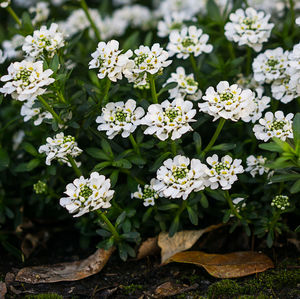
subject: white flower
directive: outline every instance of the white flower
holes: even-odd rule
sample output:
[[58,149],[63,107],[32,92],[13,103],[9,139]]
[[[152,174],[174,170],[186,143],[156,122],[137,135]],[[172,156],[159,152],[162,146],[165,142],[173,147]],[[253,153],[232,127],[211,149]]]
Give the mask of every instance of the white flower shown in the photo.
[[215,153],[213,156],[206,159],[207,163],[212,167],[206,169],[206,174],[208,175],[209,187],[212,189],[217,189],[220,185],[223,190],[227,190],[231,188],[233,183],[238,180],[237,174],[243,173],[244,171],[243,167],[241,164],[242,161],[239,159],[233,159],[228,155],[222,157],[220,162],[218,157]]
[[30,120],[30,119],[34,119],[34,125],[37,126],[41,124],[45,119],[52,119],[53,117],[51,113],[47,111],[42,111],[42,109],[37,107],[35,108],[33,107],[36,101],[37,100],[33,99],[24,102],[21,108],[20,114],[24,117],[24,122],[26,122]]
[[151,104],[148,108],[148,110],[146,115],[143,119],[141,123],[149,127],[144,131],[144,134],[156,135],[160,140],[165,140],[168,138],[175,140],[181,137],[181,136],[189,131],[192,131],[192,127],[188,123],[196,121],[192,118],[196,115],[196,109],[193,109],[193,104],[189,101],[185,101],[181,98],[177,98],[170,102],[166,100],[160,104]]
[[157,29],[158,27],[158,31],[157,35],[160,37],[165,37],[169,35],[172,31],[182,29],[183,26],[184,28],[184,21],[187,20],[188,20],[186,16],[183,12],[172,12],[174,13],[164,15],[164,19],[158,22]]
[[7,83],[1,88],[0,87],[0,92],[6,94],[4,95],[11,94],[12,98],[21,101],[29,100],[34,99],[38,96],[43,94],[46,90],[42,87],[49,85],[55,81],[54,79],[49,77],[54,73],[51,69],[43,70],[43,62],[41,61],[34,62],[23,60],[24,61],[11,63],[11,64],[8,68],[8,75],[1,76],[1,81],[2,81]]
[[1,8],[5,8],[9,6],[11,1],[12,0],[0,0],[0,6]]
[[121,133],[122,138],[127,138],[130,134],[134,132],[137,126],[141,124],[141,119],[145,113],[143,108],[139,107],[136,107],[136,101],[130,99],[125,103],[120,101],[115,103],[111,102],[106,105],[102,110],[102,115],[97,117],[96,122],[100,124],[97,129],[100,131],[106,131],[106,134],[110,140],[117,135]]
[[122,21],[126,23],[126,28],[129,24],[133,27],[140,28],[144,29],[148,27],[147,25],[152,21],[152,15],[150,9],[145,6],[140,5],[136,4],[137,5],[125,6],[123,7],[114,11],[113,15],[114,21],[118,22]]
[[150,205],[153,206],[155,205],[155,201],[159,196],[157,192],[155,191],[153,187],[156,182],[156,179],[151,179],[150,184],[151,185],[146,185],[142,187],[139,184],[138,187],[138,191],[131,194],[132,199],[133,198],[136,198],[144,200],[143,205],[147,207],[148,206]]
[[62,33],[58,31],[58,24],[52,23],[49,29],[45,26],[41,26],[40,30],[35,30],[32,37],[31,35],[26,36],[24,45],[23,45],[22,49],[27,55],[32,57],[36,59],[43,55],[45,55],[50,58],[54,56],[57,51],[64,46],[64,38]]
[[47,20],[50,13],[49,4],[50,3],[44,2],[38,2],[36,5],[29,8],[29,12],[35,14],[34,18],[32,20],[32,24],[34,25],[38,23],[40,23]]
[[252,48],[257,52],[261,51],[262,47],[262,44],[268,40],[270,36],[272,28],[274,27],[274,24],[268,23],[270,18],[270,14],[265,15],[264,11],[257,11],[250,7],[245,10],[239,8],[235,13],[231,13],[229,17],[231,22],[228,22],[225,26],[225,35],[229,41],[237,42],[239,46],[247,45]]
[[115,82],[119,79],[122,79],[124,73],[128,68],[131,69],[135,63],[129,59],[133,54],[131,50],[128,50],[126,53],[122,54],[122,50],[119,50],[119,42],[115,40],[112,40],[107,43],[103,42],[99,43],[96,51],[90,55],[94,58],[89,62],[89,68],[91,69],[95,68],[99,68],[98,78],[102,79],[107,76],[111,81]]
[[203,53],[209,53],[213,51],[213,46],[207,43],[209,36],[203,33],[202,29],[197,29],[197,26],[184,27],[181,31],[171,31],[169,38],[169,43],[167,47],[170,56],[177,54],[176,57],[185,59],[189,57],[192,53],[194,56],[198,56]]
[[21,58],[23,54],[22,55],[23,51],[18,49],[23,45],[24,41],[24,36],[17,34],[13,36],[11,40],[4,40],[2,44],[4,55],[8,58],[6,59]]
[[184,156],[178,155],[171,159],[167,159],[163,164],[157,171],[157,181],[152,187],[157,191],[161,197],[172,198],[183,198],[183,200],[186,200],[189,194],[194,191],[196,192],[204,189],[206,185],[206,177],[205,172],[206,166],[202,164],[200,160],[196,159],[191,160]]
[[111,206],[110,201],[113,196],[115,191],[110,189],[111,186],[110,179],[106,179],[105,176],[101,175],[96,172],[90,174],[90,178],[86,179],[82,176],[76,179],[71,183],[66,186],[66,190],[64,193],[69,197],[64,197],[60,199],[60,205],[66,208],[69,212],[75,215],[72,217],[79,217],[88,212],[100,209],[106,209]]
[[259,119],[259,124],[256,124],[253,128],[254,133],[257,139],[262,140],[265,142],[269,140],[270,138],[275,137],[279,138],[284,141],[288,138],[293,138],[292,123],[292,119],[294,114],[290,113],[285,117],[282,111],[276,111],[274,116],[272,112],[267,112],[264,118]]
[[142,45],[134,51],[135,55],[134,62],[134,66],[131,70],[127,68],[127,73],[125,73],[126,78],[131,82],[135,82],[136,85],[145,85],[148,73],[153,75],[159,72],[164,68],[170,65],[172,62],[171,60],[167,60],[169,57],[168,52],[161,48],[159,43],[154,43],[151,49],[147,46]]
[[252,65],[254,74],[254,79],[259,82],[270,83],[275,80],[283,77],[288,64],[288,51],[283,52],[285,51],[279,47],[273,50],[267,50],[263,53],[258,55],[254,60]]
[[194,100],[198,100],[201,98],[202,94],[201,90],[198,89],[198,82],[194,80],[194,75],[192,74],[186,75],[185,71],[183,67],[177,67],[176,72],[177,73],[171,73],[171,77],[167,80],[163,87],[170,83],[174,82],[178,84],[176,87],[168,90],[170,94],[170,99],[174,98],[181,97],[183,98],[187,96],[187,99]]
[[243,90],[236,84],[229,86],[229,83],[226,81],[221,81],[217,86],[217,91],[215,91],[213,87],[209,87],[203,97],[204,103],[198,103],[200,111],[207,113],[214,116],[213,122],[214,121],[221,117],[225,119],[230,119],[233,121],[237,121],[246,118],[253,112],[256,107],[254,103],[254,93],[249,89]]
[[268,173],[270,169],[264,166],[267,160],[268,159],[262,156],[257,156],[251,155],[249,156],[248,156],[246,161],[247,165],[247,167],[245,170],[246,172],[250,172],[251,176],[254,177],[258,174],[261,175],[265,174],[263,173]]
[[[69,156],[73,158],[77,157],[78,156],[82,153],[82,150],[77,146],[77,142],[75,142],[75,138],[69,135],[65,136],[63,132],[56,134],[54,138],[49,137],[46,139],[47,143],[39,147],[39,153],[44,153],[47,155],[46,160],[46,165],[51,165],[52,160],[56,159],[60,162],[65,163],[70,167],[72,166],[69,161],[68,158]],[[81,164],[79,163],[75,163],[79,166]]]
[[6,59],[6,57],[2,50],[0,48],[0,64],[2,64]]
[[199,0],[168,0],[162,0],[158,1],[159,5],[155,13],[159,16],[164,16],[173,12],[179,12],[185,15],[187,20],[188,19],[192,19],[192,17],[196,15],[198,12],[202,12],[205,8],[205,1]]
[[300,25],[300,17],[296,18],[296,23],[299,27]]

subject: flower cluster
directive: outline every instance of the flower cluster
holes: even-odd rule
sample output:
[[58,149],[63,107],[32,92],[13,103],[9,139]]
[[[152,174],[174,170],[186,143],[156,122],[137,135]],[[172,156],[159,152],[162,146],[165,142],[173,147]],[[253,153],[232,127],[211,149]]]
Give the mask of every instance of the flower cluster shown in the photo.
[[64,46],[64,38],[62,33],[58,31],[58,25],[53,22],[48,30],[46,26],[42,26],[39,30],[35,30],[32,36],[30,35],[26,36],[22,49],[27,55],[35,59],[37,59],[44,55],[49,58],[53,57],[58,50]]
[[267,112],[264,118],[259,119],[259,124],[256,124],[253,128],[254,133],[257,139],[262,140],[265,142],[271,138],[275,137],[279,138],[284,141],[288,138],[293,138],[292,121],[294,114],[290,113],[285,117],[282,111],[276,111],[274,115],[272,112]]
[[207,163],[211,166],[206,169],[206,173],[208,177],[209,185],[210,189],[217,189],[220,185],[223,190],[227,190],[231,188],[232,184],[238,179],[236,175],[244,172],[243,166],[241,164],[241,159],[233,159],[228,155],[222,157],[220,161],[218,157],[215,153],[213,156],[206,159]]
[[178,155],[171,159],[167,159],[163,164],[157,171],[157,180],[153,187],[159,194],[160,197],[173,198],[182,198],[186,200],[189,194],[194,191],[199,191],[204,189],[206,181],[205,176],[205,170],[206,166],[202,164],[200,160],[196,159],[191,160],[184,156]]
[[111,102],[106,105],[102,110],[102,114],[96,118],[96,122],[100,124],[98,127],[98,131],[106,131],[106,134],[110,140],[116,136],[116,135],[121,133],[121,136],[124,138],[128,137],[132,132],[134,132],[137,126],[141,124],[141,119],[144,115],[144,109],[140,107],[136,107],[136,102],[130,98],[126,103],[122,102],[117,102],[115,103]]
[[66,208],[69,212],[75,215],[72,217],[79,217],[88,212],[100,209],[106,209],[111,206],[110,201],[113,196],[115,191],[110,189],[111,184],[110,179],[106,179],[105,176],[101,175],[96,172],[90,174],[90,178],[86,179],[82,176],[76,179],[71,183],[67,185],[65,193],[67,196],[60,199],[60,205]]
[[6,95],[11,94],[12,98],[21,101],[30,100],[34,99],[38,96],[43,94],[46,91],[42,87],[49,85],[55,81],[54,79],[49,77],[54,73],[51,69],[43,70],[43,62],[41,61],[33,62],[24,60],[20,62],[15,62],[11,64],[8,68],[8,75],[1,76],[1,81],[7,82],[1,89],[0,87],[0,92]]
[[225,119],[230,119],[233,121],[237,121],[240,119],[245,120],[255,110],[256,106],[254,102],[254,93],[249,89],[243,90],[239,88],[237,84],[229,85],[228,81],[221,81],[217,86],[216,92],[213,87],[209,87],[203,97],[204,103],[198,103],[200,111],[210,114],[214,117],[213,121],[214,121],[221,117]]
[[154,43],[151,49],[147,46],[142,45],[134,51],[135,55],[134,60],[134,65],[132,69],[125,74],[129,82],[134,82],[138,86],[147,84],[147,75],[149,74],[153,75],[159,72],[164,68],[170,65],[172,61],[167,59],[169,58],[168,52],[164,50],[160,47],[159,43]]
[[274,27],[274,24],[268,23],[270,18],[270,14],[265,15],[264,11],[257,11],[250,7],[245,10],[239,8],[235,13],[231,13],[229,17],[231,22],[228,22],[225,26],[225,35],[229,41],[237,42],[239,46],[247,45],[252,48],[257,52],[261,51],[262,47],[262,44],[268,40],[270,36],[272,28]]
[[135,192],[131,195],[133,199],[134,198],[142,199],[144,201],[143,204],[146,207],[150,205],[152,206],[155,204],[155,200],[159,197],[158,193],[155,191],[153,187],[156,182],[156,180],[155,179],[151,179],[150,184],[149,186],[148,184],[142,187],[139,184],[138,187],[138,191]]
[[177,67],[176,71],[175,73],[171,73],[171,76],[166,82],[163,86],[165,86],[170,83],[177,83],[177,86],[173,88],[168,90],[171,99],[174,98],[182,97],[183,98],[187,97],[187,99],[192,100],[198,100],[201,98],[202,94],[201,90],[198,87],[198,82],[194,80],[194,75],[192,74],[186,75],[185,70],[183,67]]
[[[77,146],[77,142],[75,142],[75,138],[69,135],[65,136],[63,132],[57,134],[54,138],[49,137],[46,139],[47,143],[39,147],[39,153],[45,153],[47,157],[46,158],[46,165],[51,165],[52,160],[56,159],[60,162],[65,163],[70,167],[72,166],[69,161],[70,156],[72,159],[78,156],[82,153],[82,150]],[[81,163],[76,163],[78,167]]]
[[89,62],[89,68],[92,69],[96,68],[99,69],[98,76],[100,80],[107,76],[111,81],[115,82],[119,79],[122,79],[125,72],[133,67],[133,62],[129,59],[133,54],[131,50],[128,50],[126,53],[122,54],[122,50],[119,50],[119,42],[115,40],[112,40],[107,43],[101,41],[98,45],[97,50],[90,55],[94,58]]
[[289,199],[289,197],[284,195],[278,195],[274,197],[271,203],[271,206],[273,206],[280,210],[284,211],[285,210],[290,206]]
[[191,55],[198,56],[203,53],[209,53],[213,51],[213,46],[207,43],[209,36],[203,33],[202,29],[199,29],[195,26],[191,26],[189,27],[185,27],[180,31],[172,31],[169,36],[170,41],[169,42],[167,48],[169,51],[169,55],[172,56],[176,54],[176,57],[179,58],[186,59]]
[[170,102],[166,100],[160,104],[151,104],[148,108],[147,114],[145,116],[142,121],[142,124],[149,127],[144,131],[144,134],[156,135],[160,140],[165,140],[168,138],[175,140],[179,138],[184,134],[192,129],[188,122],[196,121],[192,118],[196,115],[196,110],[192,109],[194,105],[189,101],[185,101],[181,98],[177,98]]
[[254,155],[249,155],[251,156],[248,156],[246,161],[247,167],[245,170],[246,172],[250,172],[251,176],[254,177],[258,174],[261,175],[265,174],[263,173],[268,173],[270,169],[264,166],[267,160],[267,158],[266,157],[260,156],[255,157]]

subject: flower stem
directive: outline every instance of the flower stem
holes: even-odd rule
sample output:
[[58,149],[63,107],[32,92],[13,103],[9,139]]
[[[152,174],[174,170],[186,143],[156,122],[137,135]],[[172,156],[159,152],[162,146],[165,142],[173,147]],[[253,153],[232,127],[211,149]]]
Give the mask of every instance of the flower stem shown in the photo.
[[21,24],[22,25],[20,20],[19,18],[11,7],[12,6],[8,6],[6,9],[16,22],[21,28]]
[[129,137],[131,143],[135,151],[138,155],[140,155],[140,151],[138,145],[135,140],[132,134],[130,134]]
[[70,162],[71,165],[73,169],[78,177],[82,176],[82,173],[76,164],[76,163],[72,156],[68,155],[67,157],[69,162]]
[[120,240],[120,236],[118,232],[115,227],[105,215],[101,210],[97,210],[97,212],[98,214],[107,225],[110,231],[114,237],[115,241],[119,242],[118,241]]
[[190,57],[190,60],[193,70],[194,73],[197,81],[199,84],[200,86],[200,82],[199,71],[197,67],[197,64],[195,58],[193,54],[192,54],[188,57]]
[[85,0],[80,0],[80,4],[85,13],[85,14],[89,21],[93,29],[98,40],[99,41],[101,41],[101,38],[100,33],[92,18],[91,17],[90,13],[89,12],[88,7]]
[[230,208],[234,214],[238,219],[242,219],[242,217],[238,212],[236,208],[235,208],[230,196],[229,192],[226,189],[225,194],[225,196],[227,201]]
[[226,120],[224,118],[220,118],[220,120],[217,128],[214,134],[209,143],[203,151],[203,154],[207,153],[211,148],[214,144],[218,137],[224,125]]
[[159,103],[158,102],[158,99],[156,91],[154,76],[151,74],[150,73],[148,77],[149,79],[151,91],[153,102],[155,104]]
[[249,76],[251,71],[252,54],[252,49],[249,47],[247,47],[247,58],[246,71],[246,75]]
[[107,104],[108,100],[108,95],[111,85],[111,80],[107,78],[107,79],[104,92],[103,102],[103,106],[105,106]]
[[56,121],[60,124],[64,124],[64,123],[61,119],[53,109],[42,96],[38,96],[38,99],[46,109],[46,110],[50,112]]

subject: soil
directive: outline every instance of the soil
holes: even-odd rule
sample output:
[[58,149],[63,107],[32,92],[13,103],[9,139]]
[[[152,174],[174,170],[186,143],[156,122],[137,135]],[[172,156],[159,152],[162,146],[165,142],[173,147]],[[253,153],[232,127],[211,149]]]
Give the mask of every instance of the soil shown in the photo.
[[[295,245],[286,244],[281,248],[265,252],[276,261],[276,268],[263,273],[239,279],[225,280],[216,279],[206,273],[204,269],[193,265],[189,265],[172,263],[164,266],[160,266],[160,256],[148,257],[140,261],[132,260],[122,262],[115,252],[105,267],[100,273],[76,282],[64,282],[48,284],[26,284],[13,281],[13,273],[26,266],[49,264],[68,261],[74,261],[86,257],[94,251],[93,247],[89,250],[82,250],[77,246],[78,241],[72,233],[59,232],[53,235],[47,243],[46,247],[39,247],[24,263],[19,262],[0,247],[0,280],[4,281],[6,275],[6,282],[12,281],[8,284],[8,292],[5,298],[47,298],[30,296],[30,294],[39,294],[52,293],[60,295],[64,298],[160,298],[259,298],[300,298],[300,259]],[[167,282],[169,282],[179,290],[176,295],[168,296],[158,295],[157,287]],[[230,240],[235,240],[232,235]]]

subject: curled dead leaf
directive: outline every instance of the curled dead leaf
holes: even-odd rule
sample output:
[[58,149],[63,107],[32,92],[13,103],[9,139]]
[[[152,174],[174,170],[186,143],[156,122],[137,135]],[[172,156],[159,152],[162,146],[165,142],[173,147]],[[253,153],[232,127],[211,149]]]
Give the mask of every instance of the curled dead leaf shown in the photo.
[[208,254],[204,252],[196,251],[187,251],[178,253],[168,259],[166,263],[172,262],[189,263],[204,267],[208,273],[215,277],[220,278],[230,278],[241,277],[261,272],[274,267],[274,265],[271,259],[265,255],[261,253],[249,251],[241,252],[235,252],[227,254]]
[[161,249],[161,262],[163,263],[175,254],[186,250],[191,248],[203,234],[219,228],[225,225],[222,223],[216,225],[212,225],[203,229],[197,230],[190,230],[182,231],[175,233],[173,237],[169,237],[168,233],[164,232],[160,232],[158,239],[158,244]]
[[137,259],[138,260],[144,258],[148,256],[154,255],[158,253],[159,253],[160,249],[158,246],[157,241],[158,243],[158,237],[152,237],[154,238],[149,238],[142,243],[138,250]]
[[15,280],[21,282],[33,284],[42,283],[51,283],[63,281],[74,281],[79,280],[100,272],[105,265],[109,259],[111,255],[114,250],[114,247],[109,250],[99,249],[93,254],[84,260],[72,262],[51,265],[49,266],[44,266],[26,267],[20,270],[17,274]]

